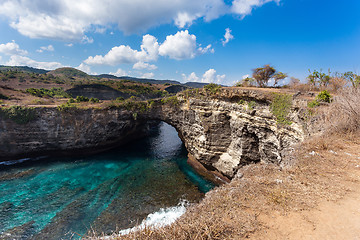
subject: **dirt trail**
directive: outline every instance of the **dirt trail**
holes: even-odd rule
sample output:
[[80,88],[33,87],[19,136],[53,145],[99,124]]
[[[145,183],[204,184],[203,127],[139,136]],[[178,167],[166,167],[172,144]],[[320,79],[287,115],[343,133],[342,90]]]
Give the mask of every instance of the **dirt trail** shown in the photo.
[[[360,160],[359,155],[360,151],[360,147],[353,145],[347,147],[334,157],[334,160],[344,161],[348,163],[343,168],[347,173],[340,183],[336,180],[336,184],[341,186],[345,194],[338,199],[331,200],[331,194],[328,195],[330,199],[317,199],[318,203],[316,207],[304,210],[292,211],[285,212],[273,211],[266,214],[260,214],[258,218],[263,226],[261,230],[254,233],[249,239],[259,239],[304,240],[360,240]],[[334,174],[338,171],[339,166],[334,167]],[[327,184],[332,185],[331,179]]]

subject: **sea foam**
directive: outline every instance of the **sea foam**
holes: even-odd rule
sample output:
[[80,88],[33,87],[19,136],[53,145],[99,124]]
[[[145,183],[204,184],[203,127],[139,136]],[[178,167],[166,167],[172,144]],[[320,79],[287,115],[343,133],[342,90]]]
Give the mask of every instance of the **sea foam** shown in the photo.
[[173,223],[186,212],[186,208],[189,204],[186,200],[182,200],[177,206],[166,208],[162,208],[158,211],[154,213],[149,214],[146,219],[143,220],[141,224],[132,228],[122,230],[118,233],[121,235],[124,235],[147,228],[156,228],[163,227],[169,225]]

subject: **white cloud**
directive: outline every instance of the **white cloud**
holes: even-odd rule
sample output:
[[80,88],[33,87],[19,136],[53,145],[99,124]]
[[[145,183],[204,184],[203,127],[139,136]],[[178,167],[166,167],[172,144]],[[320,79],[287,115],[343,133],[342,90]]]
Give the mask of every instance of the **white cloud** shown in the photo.
[[153,78],[154,77],[154,73],[150,72],[149,73],[145,73],[140,77],[143,78]]
[[234,37],[231,33],[231,32],[230,28],[226,28],[225,31],[224,39],[222,41],[223,46],[225,46],[230,40],[234,39]]
[[216,75],[216,70],[212,69],[210,69],[204,73],[201,81],[205,83],[220,83],[224,81],[226,77],[226,75]]
[[90,66],[87,65],[83,63],[82,63],[77,67],[75,68],[79,70],[80,70],[88,74],[93,74],[91,71],[91,70]]
[[145,69],[150,70],[154,70],[158,68],[156,67],[158,66],[147,63],[142,62],[138,62],[133,65],[133,69],[141,70]]
[[202,49],[201,45],[199,46],[198,51],[199,54],[204,54],[208,52],[213,53],[216,51],[212,48],[211,49],[212,45],[210,43],[207,47],[203,48]]
[[51,70],[62,67],[64,66],[60,63],[56,62],[39,62],[24,56],[14,55],[12,56],[11,56],[9,61],[5,64],[11,66],[29,66],[31,67],[44,69],[49,70]]
[[114,46],[109,52],[104,55],[89,56],[84,62],[89,65],[112,65],[112,66],[120,64],[134,64],[133,69],[144,69],[153,70],[157,68],[156,66],[148,63],[149,62],[158,60],[159,55],[171,58],[172,59],[180,60],[193,58],[197,55],[206,53],[207,52],[214,52],[214,51],[209,44],[205,49],[200,46],[197,50],[196,35],[189,34],[188,30],[176,32],[176,34],[167,36],[163,44],[159,44],[156,38],[148,34],[143,36],[141,47],[140,45],[141,51],[135,50],[126,45]]
[[87,58],[84,62],[90,65],[114,65],[126,63],[133,63],[151,61],[157,60],[158,56],[158,50],[159,46],[156,38],[150,35],[144,35],[141,47],[141,51],[134,50],[129,46],[122,45],[114,47],[104,56],[98,55],[93,57],[91,56]]
[[249,14],[254,7],[258,7],[267,2],[273,1],[277,2],[280,0],[234,0],[231,5],[223,0],[178,0],[174,1],[158,0],[145,1],[141,0],[120,0],[116,1],[108,0],[79,0],[75,1],[71,0],[0,0],[0,14],[8,18],[11,26],[22,34],[31,38],[41,38],[54,39],[68,41],[81,41],[86,32],[101,32],[110,26],[117,25],[119,29],[127,34],[142,32],[152,27],[158,26],[162,24],[169,24],[173,23],[180,28],[188,27],[195,21],[199,19],[206,21],[210,21],[226,14],[238,14],[242,16]]
[[127,76],[128,74],[126,71],[119,68],[118,68],[116,72],[114,73],[110,72],[109,74],[119,77],[123,76]]
[[19,45],[15,43],[14,39],[12,42],[9,42],[5,44],[0,44],[0,53],[2,53],[8,55],[26,55],[29,53],[25,50],[20,49]]
[[188,29],[184,31],[180,31],[178,32],[174,35],[170,35],[166,37],[166,39],[159,49],[159,54],[162,56],[168,56],[169,58],[178,60],[194,58],[196,55],[196,36],[188,33]]
[[39,48],[41,49],[36,50],[36,51],[41,53],[45,51],[54,51],[54,47],[51,45],[47,45],[49,46],[43,46]]
[[177,15],[177,16],[174,21],[175,21],[175,25],[176,25],[181,28],[185,28],[183,27],[188,26],[192,25],[193,21],[198,17],[194,15],[191,15],[187,12],[179,12]]
[[274,2],[278,3],[281,1],[279,0],[235,0],[232,2],[232,6],[231,9],[233,13],[241,15],[243,17],[247,15],[251,14],[253,8],[260,7],[266,3],[270,2]]
[[216,83],[220,84],[224,82],[226,78],[226,75],[218,75],[216,74],[216,70],[212,69],[208,69],[203,75],[201,79],[193,72],[190,75],[182,74],[182,77],[185,82],[195,82],[212,83]]
[[81,43],[86,44],[91,44],[95,41],[93,39],[88,37],[89,36],[84,35],[81,41]]
[[65,46],[70,47],[74,46],[73,45],[73,43],[68,43],[70,44],[65,44]]
[[182,75],[184,82],[197,82],[199,81],[199,77],[196,76],[195,72],[193,72],[188,76],[185,75],[187,74],[182,74]]

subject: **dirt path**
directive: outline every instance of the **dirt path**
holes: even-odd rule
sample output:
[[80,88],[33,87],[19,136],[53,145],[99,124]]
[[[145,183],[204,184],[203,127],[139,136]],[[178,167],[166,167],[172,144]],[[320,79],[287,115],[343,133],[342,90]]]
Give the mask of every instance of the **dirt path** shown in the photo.
[[286,215],[276,214],[269,216],[262,216],[259,220],[264,223],[266,223],[265,229],[252,236],[250,239],[271,239],[312,240],[316,239],[337,240],[356,240],[360,239],[360,191],[349,195],[337,202],[327,201],[321,202],[317,208],[300,212],[292,212]]
[[[342,150],[342,153],[337,154],[338,158],[335,157],[334,160],[341,160],[349,163],[343,169],[347,171],[348,175],[344,177],[340,183],[336,180],[337,185],[342,185],[341,188],[346,192],[343,196],[336,200],[322,199],[318,199],[318,203],[316,207],[305,210],[284,212],[274,211],[259,216],[259,220],[263,225],[262,230],[256,232],[248,239],[269,239],[273,240],[277,239],[302,240],[360,240],[360,169],[359,146],[349,146]],[[334,169],[335,173],[339,169]],[[327,184],[332,185],[331,181]]]

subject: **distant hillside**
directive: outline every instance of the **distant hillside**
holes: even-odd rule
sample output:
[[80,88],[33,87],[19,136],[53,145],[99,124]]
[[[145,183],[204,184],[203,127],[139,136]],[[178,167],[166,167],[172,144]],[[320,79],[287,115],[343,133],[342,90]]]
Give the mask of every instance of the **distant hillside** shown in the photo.
[[126,76],[119,77],[109,74],[102,74],[100,75],[93,75],[94,77],[103,78],[115,79],[122,80],[128,80],[136,82],[144,83],[159,84],[177,84],[175,85],[181,84],[180,82],[173,80],[160,80],[141,78],[137,78]]
[[55,70],[48,72],[48,74],[51,74],[57,76],[57,75],[61,75],[69,77],[81,77],[85,78],[90,76],[84,72],[77,69],[68,67],[63,67],[65,68],[59,68]]
[[0,65],[0,71],[16,71],[29,73],[46,74],[50,74],[54,76],[63,76],[71,78],[75,77],[80,78],[86,78],[93,77],[102,79],[102,78],[118,80],[127,80],[135,82],[144,83],[157,84],[176,85],[180,85],[192,88],[201,88],[208,84],[206,83],[192,82],[188,82],[184,84],[174,80],[159,80],[143,78],[138,78],[126,76],[118,77],[110,74],[90,75],[84,72],[74,68],[68,67],[59,68],[55,70],[49,71],[43,69],[39,69],[25,66],[6,66]]
[[184,84],[182,85],[184,85],[191,88],[201,88],[205,86],[206,85],[208,85],[208,83],[192,82],[188,82]]
[[6,66],[0,65],[0,71],[15,71],[31,73],[44,74],[48,73],[49,71],[43,69],[39,69],[26,66]]

